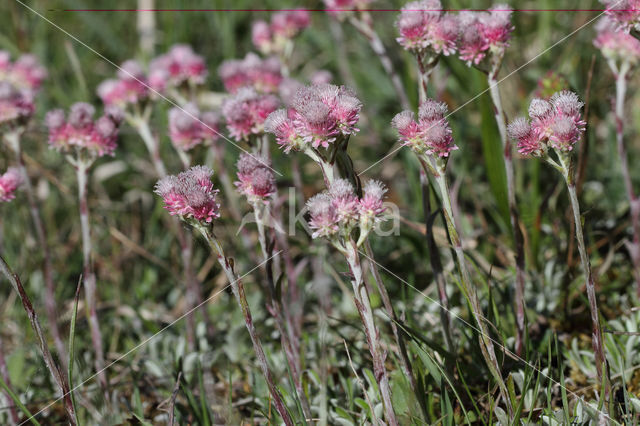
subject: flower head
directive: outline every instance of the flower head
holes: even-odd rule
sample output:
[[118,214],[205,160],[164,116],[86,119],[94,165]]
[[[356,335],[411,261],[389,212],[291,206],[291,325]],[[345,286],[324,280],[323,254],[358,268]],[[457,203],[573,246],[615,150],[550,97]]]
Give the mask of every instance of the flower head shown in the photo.
[[205,166],[195,166],[177,175],[170,175],[157,182],[154,192],[164,199],[165,207],[171,215],[177,215],[183,220],[194,220],[201,223],[209,223],[220,216],[219,210],[220,206],[216,200],[216,196],[219,191],[213,188],[211,180],[213,170]]
[[272,93],[277,91],[279,85],[282,80],[281,67],[280,61],[275,57],[263,59],[253,53],[248,53],[243,60],[229,60],[222,63],[218,70],[219,75],[223,83],[226,90],[231,93],[236,93],[241,87],[253,87],[256,91],[266,93]]
[[637,64],[640,59],[640,41],[632,35],[620,30],[616,23],[611,17],[606,16],[601,18],[596,26],[597,35],[593,43],[602,53],[605,58],[612,61],[627,61],[631,64]]
[[264,123],[269,114],[276,110],[279,105],[279,101],[274,95],[264,94],[260,94],[250,87],[244,87],[225,100],[222,105],[222,113],[226,121],[227,127],[231,135],[238,140],[244,140],[253,134],[261,134],[264,130]]
[[52,148],[67,153],[75,149],[80,150],[92,158],[108,155],[112,155],[115,150],[118,130],[122,119],[113,112],[105,111],[104,115],[94,121],[95,108],[89,104],[80,102],[73,105],[70,109],[67,120],[63,111],[58,109],[50,111],[46,116],[45,123],[49,130],[49,143]]
[[0,202],[7,202],[15,198],[15,193],[16,191],[22,183],[22,177],[18,168],[10,167],[4,174],[0,175]]
[[[168,86],[177,87],[183,84],[195,85],[199,85],[204,83],[208,74],[208,71],[203,57],[196,54],[190,46],[185,44],[176,44],[171,47],[167,53],[159,56],[151,61],[149,66],[150,72],[149,78],[151,81],[153,75],[153,84],[163,86],[161,87],[153,87],[157,90],[166,88]],[[161,77],[166,77],[164,83],[161,83]]]
[[561,152],[569,152],[580,139],[586,128],[586,124],[581,115],[583,104],[575,93],[566,90],[554,93],[549,100],[539,99],[533,99],[529,107],[529,114],[531,122],[524,118],[518,118],[508,125],[508,131],[511,138],[517,141],[518,151],[523,155],[539,157],[545,155],[550,147]]
[[137,61],[131,60],[127,60],[119,68],[116,79],[109,79],[102,82],[97,89],[97,93],[105,105],[113,105],[123,108],[128,104],[136,104],[146,99],[149,95],[149,91],[147,78],[141,66]]
[[238,180],[235,184],[239,191],[246,196],[250,203],[262,202],[267,203],[269,198],[276,192],[276,181],[273,171],[270,166],[269,160],[263,157],[242,152],[237,163],[237,174]]
[[33,115],[35,108],[32,92],[24,89],[20,90],[7,81],[0,81],[0,126],[5,126],[22,125]]
[[291,100],[291,106],[288,110],[275,113],[268,122],[267,131],[275,134],[278,142],[286,151],[303,149],[307,145],[311,145],[315,148],[322,147],[326,148],[335,141],[341,135],[349,135],[358,132],[357,124],[362,104],[352,91],[342,86],[326,84],[322,85],[300,87]]
[[253,21],[251,35],[254,46],[261,52],[265,54],[269,54],[272,49],[272,34],[269,25],[266,21],[263,20]]
[[363,198],[359,199],[356,195],[352,184],[347,179],[336,179],[329,189],[311,198],[307,203],[311,218],[309,224],[313,232],[312,237],[316,238],[320,236],[331,238],[340,237],[348,238],[354,229],[359,228],[360,234],[357,245],[361,244],[376,223],[380,222],[385,211],[383,200],[386,190],[383,184],[377,181],[368,181],[365,185]]
[[640,22],[640,0],[600,0],[605,5],[606,9],[605,13],[614,23],[615,21],[616,28],[627,33],[633,28],[638,29]]
[[478,65],[490,54],[495,53],[502,54],[509,45],[509,41],[514,28],[511,22],[512,9],[509,5],[499,4],[491,7],[489,11],[482,12],[464,11],[459,14],[459,27],[460,31],[458,49],[461,59],[467,62],[467,65]]
[[421,0],[406,4],[402,9],[396,22],[396,26],[400,35],[396,40],[407,50],[420,51],[424,49],[429,49],[437,54],[443,54],[447,56],[455,52],[458,35],[458,21],[454,15],[443,13],[440,0]]
[[48,74],[46,69],[41,65],[35,55],[29,54],[24,54],[17,59],[12,65],[10,73],[10,79],[19,89],[26,89],[34,92],[37,91]]
[[392,121],[392,125],[397,131],[404,146],[408,146],[415,152],[419,154],[424,154],[437,157],[448,157],[451,151],[458,149],[453,140],[451,129],[448,122],[445,117],[448,110],[446,104],[428,98],[419,108],[418,121],[415,120],[415,116],[413,112],[407,111],[402,112],[396,115]]

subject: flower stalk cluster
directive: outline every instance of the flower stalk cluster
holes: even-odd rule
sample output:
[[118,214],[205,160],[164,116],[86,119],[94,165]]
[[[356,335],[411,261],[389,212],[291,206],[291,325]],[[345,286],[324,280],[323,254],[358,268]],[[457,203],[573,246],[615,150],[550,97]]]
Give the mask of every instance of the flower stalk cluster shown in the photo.
[[166,211],[192,226],[203,235],[226,275],[232,289],[235,298],[241,309],[257,358],[278,411],[286,425],[293,426],[293,421],[286,408],[282,396],[276,386],[259,337],[255,328],[249,306],[246,298],[243,284],[233,267],[233,262],[226,256],[222,246],[214,233],[214,220],[220,217],[220,206],[217,201],[218,190],[214,188],[211,179],[214,171],[205,166],[195,166],[175,176],[171,175],[162,179],[156,184],[155,191],[163,200]]
[[509,394],[504,380],[500,371],[500,365],[496,356],[494,347],[477,294],[477,289],[473,286],[463,249],[461,239],[454,220],[451,198],[446,172],[450,152],[456,149],[449,124],[445,117],[447,110],[447,105],[428,98],[419,108],[418,121],[415,121],[413,112],[407,110],[396,115],[392,121],[392,125],[397,131],[403,144],[409,147],[417,156],[425,172],[435,179],[439,191],[450,242],[455,252],[460,275],[463,293],[470,307],[479,331],[480,347],[488,368],[498,384],[508,410],[511,414],[512,407]]
[[95,271],[93,267],[88,198],[88,186],[89,170],[96,159],[105,155],[113,155],[116,145],[117,136],[122,117],[118,110],[111,109],[98,119],[94,120],[95,109],[92,105],[85,103],[77,103],[71,106],[68,116],[61,110],[51,110],[46,117],[46,124],[49,130],[49,141],[50,147],[64,154],[75,169],[78,186],[78,192],[81,228],[82,232],[83,276],[88,315],[94,349],[94,361],[100,384],[105,392],[108,386],[107,376],[104,372],[105,363],[103,345],[97,312],[97,291]]
[[262,54],[267,55],[275,54],[279,56],[283,62],[287,61],[291,54],[293,49],[293,40],[306,28],[311,24],[311,18],[308,10],[294,10],[296,9],[277,12],[271,15],[270,23],[263,20],[253,21],[251,38],[254,45]]
[[[592,345],[595,356],[597,376],[608,397],[610,393],[610,383],[598,308],[596,290],[589,257],[584,239],[582,220],[576,189],[572,151],[584,133],[586,124],[581,114],[583,104],[574,92],[562,91],[553,95],[550,100],[534,99],[529,106],[530,121],[524,118],[517,118],[508,127],[510,137],[517,142],[519,152],[524,155],[543,159],[562,174],[567,187],[572,208],[578,246],[586,280],[586,286],[592,323]],[[552,159],[551,152],[555,153],[556,159]]]

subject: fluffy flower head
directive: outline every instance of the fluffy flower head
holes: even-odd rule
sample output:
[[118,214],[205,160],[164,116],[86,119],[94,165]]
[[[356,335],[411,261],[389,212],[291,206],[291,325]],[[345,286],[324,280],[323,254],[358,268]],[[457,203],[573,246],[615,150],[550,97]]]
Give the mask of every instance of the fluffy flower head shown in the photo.
[[392,121],[392,125],[397,131],[404,146],[408,146],[415,152],[419,154],[424,154],[437,157],[448,157],[451,151],[458,149],[453,140],[451,129],[445,116],[448,109],[446,104],[428,98],[419,108],[418,121],[416,121],[413,112],[407,111],[402,112],[396,115]]
[[253,53],[248,53],[243,60],[229,60],[222,63],[218,70],[218,73],[223,83],[226,90],[231,93],[236,93],[241,87],[253,87],[256,91],[266,93],[273,93],[277,91],[279,85],[282,80],[281,67],[280,61],[276,57],[262,59]]
[[0,175],[0,202],[7,202],[15,198],[15,193],[17,189],[18,189],[22,182],[22,177],[18,168],[10,167],[4,174]]
[[633,36],[619,29],[618,24],[610,17],[606,16],[601,18],[596,27],[597,34],[594,40],[594,44],[602,53],[605,58],[612,61],[627,61],[631,64],[637,64],[640,59],[640,41]]
[[239,140],[246,140],[250,135],[263,133],[264,129],[264,122],[269,115],[279,107],[279,101],[274,95],[266,94],[260,94],[250,87],[244,87],[225,100],[222,105],[222,113],[224,117],[231,136]]
[[237,176],[238,180],[235,184],[239,191],[246,196],[250,203],[262,202],[267,203],[269,198],[276,192],[276,182],[274,174],[269,162],[266,158],[242,152],[237,163]]
[[213,170],[205,166],[195,166],[177,175],[170,175],[157,182],[154,192],[163,198],[166,210],[172,215],[177,215],[183,220],[194,220],[203,224],[211,222],[220,216],[219,210],[220,206],[215,199],[219,190],[214,189],[211,180]]

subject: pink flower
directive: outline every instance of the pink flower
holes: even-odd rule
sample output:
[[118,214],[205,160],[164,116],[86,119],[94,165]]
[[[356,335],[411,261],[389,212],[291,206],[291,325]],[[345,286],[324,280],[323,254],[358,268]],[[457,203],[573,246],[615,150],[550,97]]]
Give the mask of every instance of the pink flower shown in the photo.
[[451,151],[458,149],[453,140],[451,128],[445,117],[448,110],[446,104],[430,99],[428,99],[420,106],[417,123],[415,120],[415,115],[409,111],[405,111],[396,115],[392,121],[392,126],[398,131],[400,138],[404,146],[409,146],[414,152],[438,157],[448,157]]
[[147,80],[143,70],[139,63],[133,60],[127,60],[121,66],[117,74],[118,79],[109,79],[102,82],[97,89],[97,93],[105,105],[115,105],[123,108],[128,104],[135,104],[140,102],[149,96],[149,92]]
[[0,81],[0,126],[7,126],[22,125],[33,115],[35,108],[32,92],[26,89],[19,90],[10,83],[6,81]]
[[569,152],[580,139],[586,128],[586,124],[581,115],[583,104],[575,93],[568,91],[562,91],[554,94],[549,101],[538,99],[532,100],[529,109],[530,122],[523,118],[518,118],[508,126],[509,134],[511,138],[517,141],[518,151],[523,154],[540,157],[546,154],[548,148],[553,148],[557,151],[564,152]]
[[459,24],[460,32],[458,48],[460,55],[460,59],[466,61],[468,65],[478,65],[489,53],[503,52],[509,45],[509,41],[514,28],[511,22],[512,10],[510,6],[502,4],[492,6],[491,11],[483,12],[478,12],[464,11],[459,14]]
[[511,138],[517,141],[517,148],[519,153],[528,156],[532,156],[539,157],[545,154],[547,150],[547,146],[532,130],[529,121],[523,117],[519,117],[509,124],[508,128],[508,132]]
[[208,74],[208,71],[203,57],[196,54],[189,45],[183,44],[176,44],[171,47],[167,53],[159,56],[151,61],[149,68],[155,74],[154,79],[155,84],[159,84],[159,74],[166,75],[167,80],[164,86],[172,86],[177,87],[183,84],[199,85],[204,83]]
[[291,39],[310,25],[310,13],[305,10],[287,10],[272,14],[270,29],[274,36],[286,39]]
[[309,225],[313,231],[312,238],[327,237],[331,239],[337,237],[349,238],[356,227],[360,227],[360,234],[357,245],[362,243],[375,224],[380,221],[385,210],[383,200],[386,190],[383,184],[377,181],[368,181],[365,185],[363,198],[358,200],[352,184],[347,179],[337,179],[332,183],[330,188],[308,200],[307,205],[310,215]]
[[67,121],[62,110],[53,110],[46,114],[45,123],[49,130],[49,143],[51,147],[62,152],[69,153],[76,149],[82,150],[92,158],[108,155],[113,155],[116,147],[117,134],[121,119],[113,110],[108,111],[95,122],[93,118],[95,109],[92,105],[80,102],[71,106]]
[[607,10],[605,12],[608,17],[615,22],[617,28],[628,33],[633,28],[637,29],[640,22],[640,0],[600,0],[605,5]]
[[241,89],[234,95],[226,99],[222,105],[222,113],[225,118],[227,126],[231,135],[238,140],[244,140],[253,134],[261,134],[264,130],[264,122],[268,115],[277,109],[279,102],[275,96],[258,94],[254,89],[247,87]]
[[44,79],[46,79],[48,74],[45,68],[40,64],[35,56],[31,54],[24,54],[16,60],[11,69],[12,79],[15,85],[20,88],[25,88],[35,92],[39,89]]
[[22,183],[22,177],[18,168],[10,167],[4,174],[0,175],[0,202],[7,202],[15,198],[15,193],[16,191]]
[[272,41],[272,37],[271,30],[268,23],[262,20],[258,20],[253,22],[252,27],[252,41],[254,45],[257,49],[263,53],[267,54],[271,52]]
[[274,57],[272,58],[262,59],[253,53],[248,53],[243,60],[229,60],[222,63],[218,71],[219,75],[222,80],[226,90],[231,93],[234,93],[243,87],[249,86],[260,92],[269,93],[273,93],[277,91],[279,85],[282,80],[281,67],[280,61]]
[[306,204],[310,214],[309,226],[314,231],[311,238],[326,237],[331,237],[337,234],[339,230],[337,214],[332,203],[331,197],[326,193],[320,193],[309,199]]
[[596,26],[597,35],[593,42],[596,47],[601,50],[604,57],[609,60],[616,61],[627,61],[631,64],[637,64],[640,59],[640,41],[633,36],[623,31],[619,31],[617,24],[609,17],[602,17]]
[[360,205],[352,184],[348,179],[336,179],[331,185],[328,192],[331,198],[336,217],[342,229],[350,231],[357,222],[359,217],[359,209]]
[[188,151],[203,142],[203,138],[202,127],[199,118],[200,112],[194,104],[188,104],[183,108],[179,108],[175,107],[170,109],[168,114],[169,128],[169,135],[172,142],[176,147],[184,151]]
[[153,191],[164,199],[165,208],[170,214],[179,216],[183,220],[194,220],[201,223],[209,223],[220,216],[219,210],[220,206],[216,201],[216,196],[219,191],[214,189],[211,180],[214,171],[205,166],[195,166],[177,175],[170,175],[158,181]]
[[278,112],[269,122],[268,131],[275,134],[279,144],[285,148],[285,152],[302,149],[308,144],[316,148],[321,146],[326,148],[336,140],[338,136],[354,134],[359,130],[356,126],[359,119],[359,114],[362,104],[352,91],[344,87],[326,84],[314,86],[302,87],[297,91],[291,102],[291,106],[287,112]]
[[458,25],[456,17],[450,14],[443,14],[440,0],[422,0],[409,3],[404,6],[396,23],[400,36],[396,39],[405,49],[419,51],[428,48],[437,54],[443,54],[447,56],[455,52],[458,35]]
[[265,132],[274,134],[276,138],[276,141],[284,151],[285,153],[289,153],[291,150],[298,151],[303,149],[306,144],[296,131],[293,121],[289,116],[287,110],[283,109],[279,109],[270,114],[265,121],[264,126]]
[[276,192],[276,181],[273,171],[270,167],[269,160],[263,157],[242,152],[237,163],[237,174],[238,180],[235,184],[241,194],[246,196],[250,203],[262,202],[267,203],[269,198]]

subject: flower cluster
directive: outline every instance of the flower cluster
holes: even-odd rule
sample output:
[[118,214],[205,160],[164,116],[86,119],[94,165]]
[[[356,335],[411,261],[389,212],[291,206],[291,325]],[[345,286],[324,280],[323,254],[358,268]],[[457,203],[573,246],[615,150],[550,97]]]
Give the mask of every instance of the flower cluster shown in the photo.
[[633,36],[623,31],[619,31],[615,22],[609,17],[603,17],[598,23],[596,27],[597,35],[594,41],[594,45],[602,51],[603,56],[607,59],[615,62],[622,61],[627,61],[631,64],[636,64],[640,59],[640,41]]
[[126,60],[119,68],[117,75],[117,79],[108,79],[99,84],[97,90],[97,94],[105,105],[114,105],[123,108],[128,104],[135,104],[140,102],[149,96],[149,82],[141,65],[136,60]]
[[276,182],[274,174],[267,159],[261,156],[252,155],[247,153],[242,153],[237,163],[237,176],[238,180],[235,184],[241,194],[246,196],[250,204],[254,204],[260,202],[267,203],[269,198],[276,192]]
[[438,54],[449,55],[455,53],[459,30],[457,17],[449,13],[443,13],[440,0],[422,0],[406,4],[402,9],[396,24],[400,37],[397,38],[398,43],[408,50],[417,51],[429,49]]
[[312,238],[325,237],[332,239],[339,237],[348,237],[357,226],[360,230],[359,244],[363,241],[366,236],[381,219],[384,212],[383,200],[386,190],[383,184],[377,181],[368,181],[365,185],[363,198],[359,199],[356,195],[352,184],[347,179],[336,179],[328,190],[316,195],[307,201],[307,205],[310,215],[309,226],[313,231]]
[[36,92],[40,87],[43,81],[47,76],[47,72],[45,68],[40,65],[36,57],[30,54],[25,54],[19,57],[15,62],[11,62],[9,53],[5,51],[0,51],[0,81],[6,81],[10,83],[19,90],[25,89],[32,92]]
[[207,78],[208,72],[204,58],[196,54],[189,45],[181,44],[176,44],[171,47],[168,52],[155,58],[150,62],[149,69],[149,84],[156,90],[160,92],[164,91],[169,87],[178,87],[186,83],[191,86],[203,84]]
[[15,62],[11,62],[9,53],[5,51],[0,51],[0,125],[5,126],[23,125],[33,114],[35,110],[34,99],[36,93],[39,89],[43,81],[47,76],[46,69],[40,65],[35,56],[28,54],[21,55]]
[[18,189],[22,182],[22,178],[19,169],[14,167],[10,167],[4,174],[0,175],[0,202],[7,202],[15,198],[15,193],[17,189]]
[[640,26],[640,0],[600,0],[605,5],[606,9],[605,14],[615,22],[617,28],[625,32],[629,32],[633,28],[638,29]]
[[0,125],[6,125],[10,126],[15,124],[20,125],[24,124],[33,114],[35,109],[32,92],[25,89],[18,89],[13,85],[7,81],[0,81]]
[[358,11],[364,10],[368,7],[372,0],[324,0],[325,8],[328,13],[333,16],[341,19],[353,12]]
[[396,115],[392,121],[392,125],[397,131],[404,146],[408,146],[415,152],[420,155],[424,154],[437,157],[448,157],[451,151],[458,149],[454,142],[450,126],[445,116],[447,114],[448,108],[446,104],[432,99],[428,99],[420,105],[417,122],[415,119],[415,114],[411,111],[404,111]]
[[109,79],[104,81],[98,86],[97,93],[105,105],[116,105],[123,108],[128,104],[135,104],[145,100],[154,92],[165,93],[170,89],[179,87],[185,84],[190,86],[203,84],[208,74],[204,58],[194,53],[191,46],[179,44],[173,46],[167,53],[159,56],[151,61],[148,74],[136,60],[127,60],[119,68],[116,79]]
[[279,85],[283,78],[281,72],[281,63],[277,58],[273,57],[262,59],[257,55],[253,53],[248,53],[243,60],[230,60],[223,62],[219,68],[218,72],[226,90],[231,93],[237,92],[240,88],[247,87],[252,87],[259,92],[268,93],[273,93],[277,91]]
[[499,4],[492,7],[490,11],[482,12],[463,11],[458,16],[460,32],[458,42],[458,50],[460,59],[466,61],[468,65],[478,65],[488,54],[492,54],[503,52],[508,45],[514,27],[511,22],[512,9],[509,5]]
[[279,145],[287,152],[294,150],[301,150],[310,145],[316,148],[321,146],[326,148],[335,141],[340,135],[345,136],[357,133],[360,129],[356,128],[362,104],[353,91],[342,86],[326,84],[299,88],[292,100],[290,108],[286,110],[282,109],[271,114],[265,123],[265,131],[274,134]]
[[222,105],[222,113],[226,121],[227,127],[231,136],[238,140],[247,140],[250,135],[261,134],[264,130],[264,124],[267,117],[279,107],[280,103],[276,96],[269,94],[261,94],[249,87],[243,87],[224,101]]
[[169,110],[168,117],[170,138],[175,147],[183,151],[188,151],[205,142],[214,142],[220,137],[219,126],[220,117],[214,111],[200,112],[196,105],[189,103],[183,108],[175,107]]
[[170,175],[157,182],[154,189],[155,193],[162,197],[166,209],[172,215],[177,215],[183,220],[194,220],[201,223],[209,223],[220,216],[219,210],[220,206],[216,200],[216,196],[219,191],[213,188],[211,180],[213,170],[205,166],[195,166],[177,175]]
[[310,25],[310,15],[308,11],[304,10],[287,10],[272,14],[270,24],[263,20],[255,21],[252,27],[252,40],[257,49],[264,54],[268,54],[281,52],[287,42],[293,38]]
[[517,141],[518,151],[523,155],[539,157],[544,156],[550,147],[564,153],[571,151],[576,142],[580,139],[585,130],[586,123],[581,116],[581,109],[583,104],[575,93],[568,91],[562,91],[554,94],[548,101],[543,99],[533,99],[529,108],[529,114],[531,121],[521,116],[508,125],[508,130],[510,137]]
[[67,119],[63,110],[59,109],[53,110],[47,113],[45,123],[49,130],[49,143],[51,147],[62,152],[69,153],[73,150],[80,150],[91,158],[100,157],[106,155],[112,155],[115,150],[118,130],[123,117],[119,109],[115,108],[107,108],[102,116],[94,121],[95,108],[89,104],[80,102],[72,104]]

